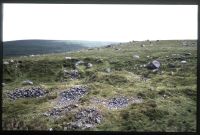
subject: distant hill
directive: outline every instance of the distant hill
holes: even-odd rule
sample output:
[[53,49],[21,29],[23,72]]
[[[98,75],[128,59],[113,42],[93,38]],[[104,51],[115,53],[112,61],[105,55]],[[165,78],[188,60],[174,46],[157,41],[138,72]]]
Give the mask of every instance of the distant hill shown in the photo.
[[110,42],[94,41],[90,41],[72,40],[18,40],[16,41],[9,41],[3,42],[3,55],[4,57],[9,56],[19,56],[37,54],[42,54],[55,53],[59,53],[73,51],[78,50],[89,47],[94,47],[107,45],[115,42]]

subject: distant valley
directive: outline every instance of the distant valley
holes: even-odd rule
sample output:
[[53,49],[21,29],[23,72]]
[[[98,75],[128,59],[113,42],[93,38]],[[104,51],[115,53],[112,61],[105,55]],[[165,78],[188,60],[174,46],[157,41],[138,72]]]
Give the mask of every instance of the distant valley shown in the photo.
[[4,57],[17,56],[33,55],[40,54],[59,53],[73,51],[75,51],[90,47],[95,47],[108,45],[117,42],[111,42],[95,41],[91,41],[73,40],[17,40],[15,41],[9,41],[3,42],[3,55]]

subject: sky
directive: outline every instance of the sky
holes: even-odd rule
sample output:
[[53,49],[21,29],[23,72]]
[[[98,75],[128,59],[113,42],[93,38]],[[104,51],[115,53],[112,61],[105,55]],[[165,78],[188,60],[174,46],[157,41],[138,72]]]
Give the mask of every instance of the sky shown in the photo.
[[114,5],[104,4],[100,5],[96,4],[3,4],[3,41],[30,39],[42,39],[65,40],[79,40],[102,41],[116,41],[123,42],[135,40],[135,41],[146,40],[157,40],[180,39],[197,39],[197,25],[198,5]]

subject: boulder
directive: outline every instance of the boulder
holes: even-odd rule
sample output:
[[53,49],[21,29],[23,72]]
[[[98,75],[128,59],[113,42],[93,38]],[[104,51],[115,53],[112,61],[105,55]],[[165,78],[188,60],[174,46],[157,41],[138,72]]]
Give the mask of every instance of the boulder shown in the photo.
[[147,63],[147,67],[146,65],[147,69],[151,69],[151,70],[155,69],[159,69],[161,65],[159,61],[155,60],[154,60],[148,64]]

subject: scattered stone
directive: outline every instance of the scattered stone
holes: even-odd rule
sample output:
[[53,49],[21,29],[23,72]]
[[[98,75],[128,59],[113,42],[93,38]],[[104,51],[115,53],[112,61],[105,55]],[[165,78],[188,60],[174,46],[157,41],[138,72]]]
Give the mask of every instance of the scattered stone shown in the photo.
[[182,42],[183,47],[184,46],[188,46],[187,42]]
[[175,64],[171,63],[169,63],[168,66],[170,68],[175,68],[176,67]]
[[68,71],[67,70],[63,70],[64,73],[68,73]]
[[63,71],[64,73],[65,78],[66,77],[70,77],[72,79],[77,79],[79,77],[79,73],[78,70],[74,69],[76,70],[67,71],[65,68]]
[[33,82],[29,80],[26,80],[21,83],[24,85],[33,85]]
[[172,70],[171,73],[172,77],[174,74],[174,72]]
[[75,86],[77,87],[73,87],[68,90],[64,91],[60,93],[60,97],[59,104],[61,105],[66,104],[70,104],[75,101],[77,101],[87,93],[87,89],[85,87],[81,86]]
[[5,65],[9,65],[9,62],[6,61],[2,63]]
[[147,58],[150,58],[150,56],[147,56]]
[[126,107],[130,104],[135,104],[144,102],[143,101],[143,99],[141,98],[135,98],[131,97],[133,98],[120,97],[116,97],[111,99],[107,102],[106,106],[110,109],[118,109]]
[[85,64],[85,62],[81,61],[79,61],[75,63],[75,67],[76,67],[82,64]]
[[106,71],[108,73],[112,72],[111,71],[111,69],[110,68],[106,68],[105,72]]
[[50,127],[49,131],[53,131],[52,127],[51,129]]
[[141,47],[145,47],[144,43],[143,45],[142,43]]
[[65,57],[65,60],[71,60],[73,58],[69,57]]
[[115,48],[115,50],[122,50],[119,48]]
[[36,55],[30,55],[30,57],[34,57]]
[[183,54],[186,56],[193,55],[191,53],[187,53]]
[[47,112],[43,113],[43,115],[48,116],[59,117],[68,112],[77,107],[77,106],[74,105],[72,104],[67,106],[61,107],[55,107]]
[[2,83],[2,87],[6,86],[5,85],[5,83]]
[[91,68],[93,65],[90,63],[88,63],[87,66],[87,68]]
[[182,64],[186,64],[188,62],[186,61],[181,61]]
[[155,60],[153,61],[149,63],[148,63],[146,67],[149,69],[153,70],[154,69],[159,69],[161,64],[160,63],[159,61]]
[[10,62],[13,63],[14,61],[15,60],[11,59]]
[[8,93],[8,96],[9,98],[14,100],[20,98],[25,98],[36,97],[40,97],[44,96],[47,92],[43,89],[40,87],[33,87],[27,88],[21,87],[23,88],[16,89],[12,92]]
[[141,58],[137,55],[133,55],[133,58],[137,59]]
[[158,72],[158,69],[153,69],[152,71],[153,73]]
[[94,128],[96,125],[101,123],[102,122],[102,118],[103,118],[100,112],[97,110],[93,108],[91,109],[83,109],[76,113],[75,116],[75,120],[72,122],[68,124],[67,125],[67,129],[83,129]]
[[71,70],[70,75],[71,79],[77,79],[79,77],[79,73],[78,70]]
[[103,63],[103,59],[99,59],[95,61],[98,63]]
[[115,109],[125,107],[128,105],[128,100],[126,98],[122,97],[117,97],[119,98],[114,98],[109,101],[108,103],[108,107],[111,108],[117,108]]

